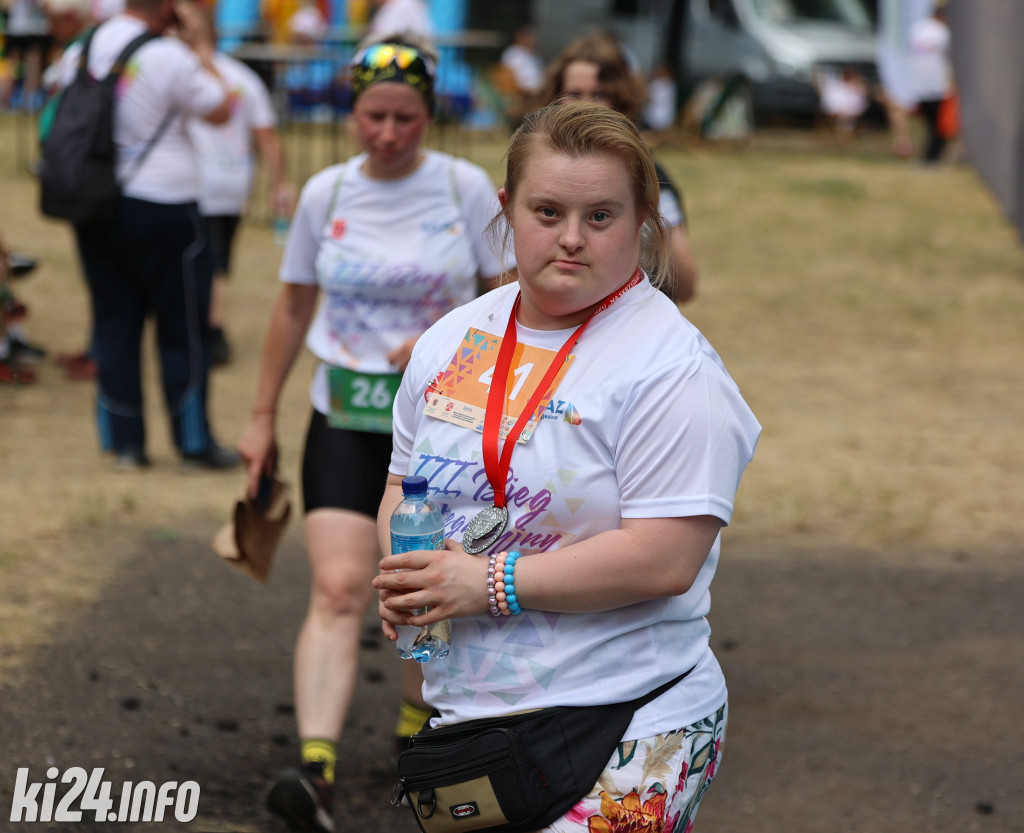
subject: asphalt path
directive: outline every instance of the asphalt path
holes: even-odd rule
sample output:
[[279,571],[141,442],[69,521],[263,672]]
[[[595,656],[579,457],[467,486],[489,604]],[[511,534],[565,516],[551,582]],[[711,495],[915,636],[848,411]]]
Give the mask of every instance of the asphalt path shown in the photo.
[[[1024,824],[1024,572],[976,567],[969,554],[959,553],[943,568],[860,563],[855,556],[808,560],[790,552],[730,553],[728,542],[714,590],[713,645],[729,677],[731,718],[723,767],[698,816],[696,830],[764,833],[977,831],[1019,833]],[[309,575],[295,526],[283,542],[270,583],[263,587],[219,560],[207,546],[213,530],[199,524],[188,534],[138,533],[118,556],[122,566],[94,604],[68,615],[48,645],[0,685],[0,831],[163,831],[206,833],[273,833],[285,829],[262,808],[269,777],[297,757],[290,667],[293,643],[306,605]],[[417,830],[408,808],[391,808],[388,802],[394,779],[391,735],[398,695],[399,666],[371,611],[365,622],[360,680],[341,749],[336,790],[338,830],[400,833]],[[18,769],[27,767],[33,782],[45,782],[47,769],[104,768],[116,810],[124,782],[195,782],[201,790],[195,820],[158,823],[94,822],[89,812],[80,823],[15,823],[8,820]],[[101,533],[90,542],[98,559],[106,556]]]

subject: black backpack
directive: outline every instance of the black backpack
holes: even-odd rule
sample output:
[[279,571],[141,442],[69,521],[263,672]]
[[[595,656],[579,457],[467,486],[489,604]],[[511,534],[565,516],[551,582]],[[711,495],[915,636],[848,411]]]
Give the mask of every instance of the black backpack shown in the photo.
[[[76,224],[112,220],[120,194],[120,186],[116,174],[116,147],[113,134],[114,88],[129,58],[137,49],[158,36],[148,31],[133,39],[120,53],[107,76],[99,81],[88,74],[88,55],[96,27],[85,36],[75,78],[62,92],[49,134],[43,145],[40,174],[42,214],[52,217],[68,220]],[[167,124],[167,118],[136,161],[136,170]]]

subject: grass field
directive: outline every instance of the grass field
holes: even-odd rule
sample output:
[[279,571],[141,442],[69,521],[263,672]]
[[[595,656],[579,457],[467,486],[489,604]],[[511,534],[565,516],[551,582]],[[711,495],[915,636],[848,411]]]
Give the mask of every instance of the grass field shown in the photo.
[[[868,134],[857,147],[839,148],[811,132],[769,132],[742,147],[662,146],[657,154],[684,190],[700,272],[698,299],[683,309],[716,346],[764,426],[762,442],[742,485],[730,537],[776,545],[898,547],[906,551],[1009,550],[1022,529],[1015,483],[1023,463],[1024,253],[1012,229],[970,166],[956,164],[929,171],[888,157],[884,137]],[[220,517],[237,483],[224,475],[183,479],[175,469],[151,360],[147,382],[150,440],[157,467],[145,476],[119,477],[96,451],[89,384],[67,382],[53,364],[43,364],[37,386],[0,389],[0,469],[3,473],[0,567],[47,540],[117,521],[163,529],[190,517]],[[30,335],[54,354],[78,349],[86,342],[87,300],[66,227],[38,216],[35,181],[23,165],[27,149],[25,129],[11,116],[0,118],[0,228],[9,246],[40,257],[39,273],[19,288],[31,308]],[[255,386],[258,352],[275,290],[280,252],[264,224],[253,221],[244,226],[237,250],[230,328],[239,358],[214,376],[212,414],[221,440],[233,443],[243,426]],[[281,434],[293,477],[307,409],[305,370],[291,376]],[[315,166],[350,148],[343,133],[328,139],[306,127],[288,136],[295,168]],[[502,140],[448,131],[433,142],[475,160],[500,179]]]

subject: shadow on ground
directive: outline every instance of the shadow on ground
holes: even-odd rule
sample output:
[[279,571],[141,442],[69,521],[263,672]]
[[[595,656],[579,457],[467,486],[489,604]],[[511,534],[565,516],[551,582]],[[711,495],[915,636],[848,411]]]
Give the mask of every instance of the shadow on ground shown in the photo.
[[[31,666],[1,688],[3,733],[0,737],[0,830],[21,830],[17,824],[7,828],[17,767],[30,767],[31,781],[44,781],[47,767],[104,767],[117,809],[122,782],[195,780],[201,787],[200,812],[193,823],[94,823],[89,812],[79,824],[25,824],[24,830],[127,831],[133,830],[224,831],[263,833],[285,829],[262,808],[267,782],[276,770],[297,760],[291,680],[292,647],[306,606],[309,571],[296,535],[285,539],[268,586],[261,586],[221,561],[208,549],[208,536],[150,540],[140,534],[137,551],[94,607],[61,627],[55,640]],[[391,734],[397,705],[398,661],[384,639],[375,616],[366,620],[360,680],[338,774],[339,830],[415,831],[408,808],[392,809],[388,802],[394,782]]]
[[[729,553],[715,583],[713,643],[729,678],[732,714],[724,766],[702,809],[697,829],[742,833],[990,831],[996,833],[1024,832],[1024,575],[958,565],[946,569],[863,567],[844,557],[835,563],[801,563],[792,557]],[[282,829],[262,808],[268,776],[296,757],[290,675],[292,646],[306,603],[308,570],[296,535],[286,539],[269,585],[263,588],[221,562],[208,550],[209,529],[157,540],[140,534],[119,575],[95,605],[64,623],[47,649],[0,686],[0,830],[171,831],[269,833]],[[344,743],[337,790],[339,831],[416,831],[408,810],[387,805],[393,781],[391,740],[400,668],[371,613],[365,625],[360,680]],[[48,767],[104,767],[116,806],[123,781],[195,781],[202,787],[199,815],[192,823],[8,824],[17,768],[30,767],[31,781],[43,781]]]

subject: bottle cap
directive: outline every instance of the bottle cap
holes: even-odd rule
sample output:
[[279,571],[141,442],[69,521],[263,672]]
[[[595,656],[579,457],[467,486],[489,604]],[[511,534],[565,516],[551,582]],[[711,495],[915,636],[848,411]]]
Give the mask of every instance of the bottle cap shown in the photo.
[[402,482],[402,490],[404,495],[418,495],[427,493],[427,478],[420,476],[406,476]]

